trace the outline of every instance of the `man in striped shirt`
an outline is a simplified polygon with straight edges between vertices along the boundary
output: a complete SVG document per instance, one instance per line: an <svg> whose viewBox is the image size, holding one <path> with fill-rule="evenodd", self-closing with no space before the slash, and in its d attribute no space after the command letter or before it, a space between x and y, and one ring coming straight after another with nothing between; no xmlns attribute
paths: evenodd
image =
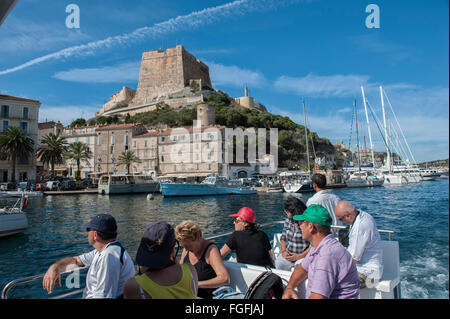
<svg viewBox="0 0 450 319"><path fill-rule="evenodd" d="M279 269L288 270L300 263L302 258L309 252L309 243L303 239L301 231L298 227L296 227L293 220L293 216L296 215L302 214L306 207L306 205L296 197L290 196L286 199L284 206L284 210L287 216L280 239L281 253L275 261L275 268Z"/></svg>

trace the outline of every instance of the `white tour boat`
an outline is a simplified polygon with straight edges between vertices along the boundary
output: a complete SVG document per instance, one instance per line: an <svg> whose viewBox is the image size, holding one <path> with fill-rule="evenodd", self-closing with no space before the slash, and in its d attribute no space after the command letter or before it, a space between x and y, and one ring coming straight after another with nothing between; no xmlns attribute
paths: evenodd
<svg viewBox="0 0 450 319"><path fill-rule="evenodd" d="M103 175L100 179L98 185L98 193L103 195L108 194L140 193L151 193L158 192L160 188L159 182L154 180L152 176L148 175L117 174L110 175Z"/></svg>
<svg viewBox="0 0 450 319"><path fill-rule="evenodd" d="M384 269L381 280L360 290L359 299L401 299L400 282L399 243L392 240L393 231L379 230L382 233L388 233L388 240L382 240ZM245 295L250 286L260 274L268 270L264 267L239 263L232 257L228 260L225 260L224 263L230 277L230 285L234 291L239 292ZM42 280L44 274L17 279L10 282L3 288L1 299L7 299L10 291L18 285L27 283L38 280ZM282 270L273 268L269 270L281 277L285 289L293 271ZM273 241L272 250L275 257L281 253L280 241L281 233L275 233ZM52 297L52 299L59 299L76 296L80 297L83 289L76 289L64 294ZM295 289L300 299L304 299L307 285L307 280ZM229 236L232 232L228 232L206 237L206 239L211 240L222 237ZM263 227L278 225L283 224L285 221L276 221L259 225ZM63 274L67 275L75 271L85 270L87 267L71 269ZM342 226L331 226L336 227L345 228Z"/></svg>

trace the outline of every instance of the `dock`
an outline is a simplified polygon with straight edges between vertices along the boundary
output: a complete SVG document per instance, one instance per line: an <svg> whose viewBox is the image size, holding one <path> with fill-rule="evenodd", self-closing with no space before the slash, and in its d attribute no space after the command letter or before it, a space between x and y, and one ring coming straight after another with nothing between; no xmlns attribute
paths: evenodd
<svg viewBox="0 0 450 319"><path fill-rule="evenodd" d="M44 191L44 196L51 195L66 195L85 194L98 194L98 189L94 188L94 189L73 190L63 191Z"/></svg>

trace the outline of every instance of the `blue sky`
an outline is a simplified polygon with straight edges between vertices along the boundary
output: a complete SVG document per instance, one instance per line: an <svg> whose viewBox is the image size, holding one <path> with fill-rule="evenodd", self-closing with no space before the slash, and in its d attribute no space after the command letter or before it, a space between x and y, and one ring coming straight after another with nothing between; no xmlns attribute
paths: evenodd
<svg viewBox="0 0 450 319"><path fill-rule="evenodd" d="M42 103L39 120L59 120L66 124L79 117L91 118L111 96L125 85L133 89L137 87L140 60L143 51L171 47L179 44L209 66L213 86L235 97L243 96L245 85L256 101L265 105L271 113L290 116L296 123L303 124L301 98L305 99L310 129L331 140L349 142L352 116L353 100L357 100L360 140L369 143L360 86L364 84L367 99L378 117L382 121L379 86L383 85L402 130L394 129L401 140L404 133L416 162L449 158L449 82L448 1L389 1L275 0L201 1L197 0L107 1L20 0L0 28L0 93L39 99ZM80 29L66 28L66 7L72 3L78 5L80 12ZM380 28L367 28L365 21L368 15L365 7L370 4L376 4L380 10ZM374 119L370 117L375 151L384 151L384 145ZM386 100L386 108L394 126L396 122Z"/></svg>

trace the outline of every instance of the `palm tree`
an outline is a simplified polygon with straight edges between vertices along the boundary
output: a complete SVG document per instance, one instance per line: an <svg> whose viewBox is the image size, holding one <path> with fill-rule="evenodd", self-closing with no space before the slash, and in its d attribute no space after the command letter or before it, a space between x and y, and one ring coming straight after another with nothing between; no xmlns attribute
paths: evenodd
<svg viewBox="0 0 450 319"><path fill-rule="evenodd" d="M51 164L52 177L56 176L55 175L55 164L63 164L64 162L63 154L66 151L67 145L66 141L64 137L60 136L60 134L49 133L49 134L43 137L40 142L41 144L37 150L37 155L44 164Z"/></svg>
<svg viewBox="0 0 450 319"><path fill-rule="evenodd" d="M124 151L119 157L119 164L123 164L126 165L127 169L127 174L129 174L130 169L130 165L135 162L139 162L139 160L137 156L131 151Z"/></svg>
<svg viewBox="0 0 450 319"><path fill-rule="evenodd" d="M88 145L82 142L77 141L69 144L67 150L65 154L65 158L75 160L77 165L77 171L75 175L77 180L80 178L80 164L82 160L89 160L93 155Z"/></svg>
<svg viewBox="0 0 450 319"><path fill-rule="evenodd" d="M7 129L5 133L0 135L0 153L6 154L7 158L12 161L13 166L12 171L12 182L15 183L16 181L16 171L17 159L28 158L34 151L34 142L20 127L12 126Z"/></svg>

